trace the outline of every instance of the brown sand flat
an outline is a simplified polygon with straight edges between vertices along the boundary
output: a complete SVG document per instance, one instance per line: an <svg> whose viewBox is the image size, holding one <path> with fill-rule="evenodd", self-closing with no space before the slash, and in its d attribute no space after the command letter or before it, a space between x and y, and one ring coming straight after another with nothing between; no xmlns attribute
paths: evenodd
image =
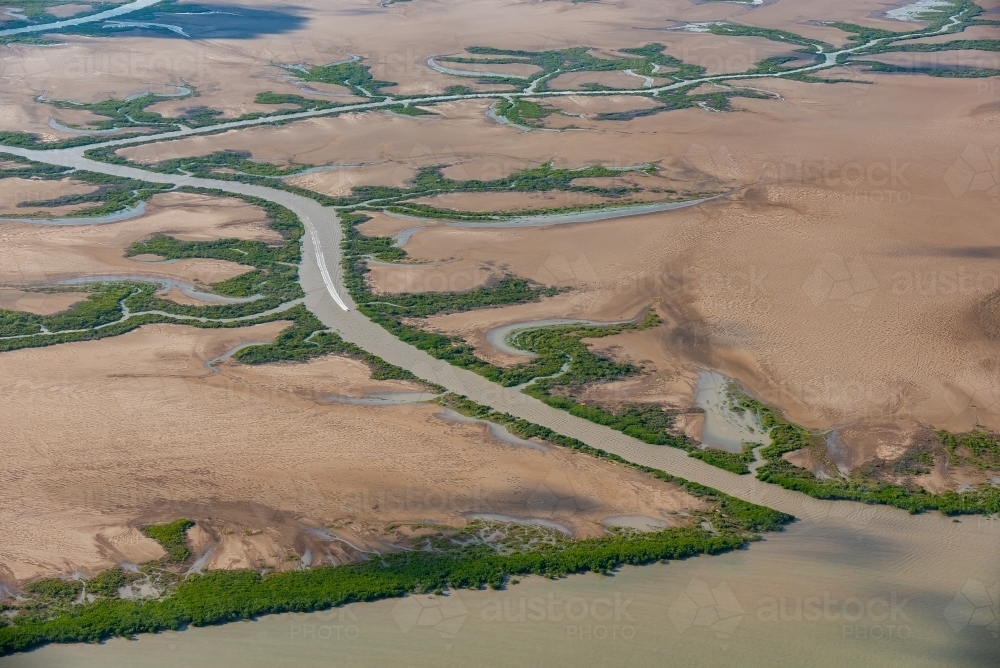
<svg viewBox="0 0 1000 668"><path fill-rule="evenodd" d="M90 11L94 8L88 4L77 4L71 3L67 4L53 6L46 9L46 13L61 19L71 17L81 13Z"/></svg>
<svg viewBox="0 0 1000 668"><path fill-rule="evenodd" d="M516 274L547 285L554 285L581 290L600 290L615 291L619 285L644 273L640 267L647 264L656 265L667 262L668 258L684 246L678 232L697 225L697 218L687 217L669 221L651 215L601 222L541 227L474 228L448 225L429 228L413 236L405 247L412 260L432 262L454 261L433 269L448 276L458 275L471 270L477 265L491 262ZM634 242L637 237L646 240L640 249Z"/></svg>
<svg viewBox="0 0 1000 668"><path fill-rule="evenodd" d="M831 22L848 22L886 30L897 31L915 30L927 26L926 22L911 22L894 20L885 16L885 12L910 2L886 2L882 0L849 0L831 5L821 0L807 0L793 4L775 3L755 8L744 16L739 17L735 22L764 27L784 29L811 37L826 39L818 34L809 34L810 21L821 20Z"/></svg>
<svg viewBox="0 0 1000 668"><path fill-rule="evenodd" d="M579 90L587 83L593 83L617 89L637 89L643 87L643 78L630 76L622 72L573 72L559 75L548 81L548 87L552 90Z"/></svg>
<svg viewBox="0 0 1000 668"><path fill-rule="evenodd" d="M784 101L741 101L751 113L711 114L700 141L688 135L661 135L658 150L717 178L762 183L731 203L715 203L666 214L547 229L478 229L438 227L419 232L406 247L415 260L453 260L436 271L457 273L491 261L546 284L571 285L595 298L591 309L655 298L686 316L701 337L692 359L722 368L802 422L819 427L855 420L896 414L941 426L966 429L976 422L1000 426L992 378L998 352L990 336L970 314L997 288L988 216L982 214L992 195L963 186L960 158L968 145L981 146L984 129L1000 121L999 114L969 115L983 103L974 81L920 79L922 89L936 91L920 104L901 108L891 101L906 96L915 78L877 75L876 84L846 97L834 86L771 80L762 85L784 96ZM670 114L676 128L693 118L694 110ZM656 117L633 120L632 129L659 123ZM949 219L948 241L941 243L940 220ZM849 287L836 287L839 275L855 276ZM822 134L809 129L809 118L823 123Z"/></svg>
<svg viewBox="0 0 1000 668"><path fill-rule="evenodd" d="M454 155L449 157L449 166L443 168L442 172L446 177L461 180L475 179L480 180L490 180L504 177L519 171L537 166L538 164L526 159L521 159L497 153L492 153L485 156L475 156L471 155L463 156Z"/></svg>
<svg viewBox="0 0 1000 668"><path fill-rule="evenodd" d="M0 309L26 312L41 315L49 315L67 310L75 304L87 298L87 292L61 292L57 293L24 291L12 288L0 287Z"/></svg>
<svg viewBox="0 0 1000 668"><path fill-rule="evenodd" d="M125 258L124 252L132 243L158 233L169 234L185 240L206 240L231 237L257 239L269 242L280 241L280 235L266 227L266 219L262 211L239 200L178 193L166 193L152 197L145 216L117 223L74 226L54 226L26 223L0 222L0 243L4 260L0 267L0 281L10 284L50 281L89 275L126 274L149 274L211 284L247 271L248 267L224 260L188 259L167 263L157 263L154 258Z"/></svg>
<svg viewBox="0 0 1000 668"><path fill-rule="evenodd" d="M335 118L320 118L280 127L260 127L119 150L120 155L145 163L178 157L202 155L221 150L251 151L255 159L281 164L291 162L310 164L350 164L389 160L408 168L473 163L469 169L451 168L444 173L453 178L497 178L510 172L551 161L559 168L577 168L597 164L620 168L670 157L671 143L683 140L685 150L692 144L691 133L700 128L731 124L735 132L742 117L714 119L715 114L697 108L669 113L669 126L654 117L625 122L604 122L599 130L588 134L585 142L579 132L525 133L518 129L496 123L485 117L490 101L470 100L434 106L436 116L407 118L374 112L345 114ZM762 104L783 107L782 101L768 100ZM490 147L484 157L482 146Z"/></svg>
<svg viewBox="0 0 1000 668"><path fill-rule="evenodd" d="M35 209L31 207L17 206L24 202L49 200L68 195L80 195L92 193L98 190L97 186L67 178L56 180L46 180L14 178L0 180L0 215L9 215L31 217L40 213L58 216L68 215L83 208L91 208L93 204L85 204Z"/></svg>
<svg viewBox="0 0 1000 668"><path fill-rule="evenodd" d="M1000 53L995 52L972 50L955 50L951 51L920 53L887 53L874 55L869 59L881 62L906 67L952 69L983 69L1000 70Z"/></svg>
<svg viewBox="0 0 1000 668"><path fill-rule="evenodd" d="M438 409L424 406L370 407L316 401L321 395L413 390L408 383L371 381L361 363L330 357L308 363L249 367L223 362L214 376L201 363L244 341L269 340L285 322L234 330L199 330L171 325L148 326L115 339L6 353L0 359L7 410L1 445L7 465L1 474L6 500L0 512L6 530L0 560L19 579L75 570L92 572L126 556L139 562L142 549L156 557L153 547L126 531L138 521L169 520L183 513L223 531L275 527L255 545L231 538L213 566L234 567L263 558L275 567L310 527L350 520L352 532L379 541L372 529L394 522L438 521L462 524L464 513L482 512L551 519L584 536L600 533L597 520L611 515L644 514L676 522L670 514L701 505L674 487L625 469L556 449L547 452L496 442L481 426L458 424L433 417ZM103 535L122 536L110 547ZM117 420L123 412L136 419Z"/></svg>
<svg viewBox="0 0 1000 668"><path fill-rule="evenodd" d="M486 284L492 279L498 278L502 273L493 267L485 264L455 263L446 261L423 265L393 265L370 263L367 279L372 289L379 293L424 292L449 292L469 290Z"/></svg>
<svg viewBox="0 0 1000 668"><path fill-rule="evenodd" d="M355 227L363 234L369 236L393 236L407 229L415 227L430 227L444 224L439 221L386 214L381 212L364 212L371 219Z"/></svg>
<svg viewBox="0 0 1000 668"><path fill-rule="evenodd" d="M488 99L437 105L434 116L405 118L382 112L358 113L125 149L121 154L145 163L233 148L273 163L360 165L295 177L291 182L335 195L361 184L403 185L422 167L440 166L448 177L493 179L550 161L558 167L659 165L659 177L621 176L649 188L736 193L725 199L674 212L550 228L473 229L376 214L362 231L382 235L424 225L405 247L422 266L373 267L371 281L378 290L464 289L508 272L568 291L535 303L429 318L426 326L465 337L489 360L508 365L520 359L489 350L484 333L498 325L555 316L617 321L656 303L663 325L592 342L597 351L645 366L647 374L584 390L585 399L601 402L654 401L680 409L690 407L696 368L718 369L810 428L839 430L850 455L848 464L897 460L922 426L1000 428L1000 279L995 235L1000 97L994 81L881 74L846 65L819 74L857 81L830 85L771 79L735 81L780 95L768 100L734 99L732 114L687 109L624 121L596 121L597 113L649 108L648 98L568 96L544 103L587 118L550 115L545 123L577 130L526 133L487 118ZM498 444L481 427L441 421L428 406L374 407L329 403L323 395L414 390L409 384L373 383L363 365L334 358L294 365L243 366L221 361L214 376L202 363L243 342L271 339L281 323L242 330L194 331L178 326L147 327L117 339L0 354L0 383L12 399L0 446L11 463L1 474L0 522L10 528L0 549L0 561L21 578L157 557L160 549L135 531L136 524L188 515L200 520L192 536L198 549L217 546L210 567L289 566L286 556L310 546L318 559L350 560L351 551L309 541L306 530L337 522L359 545L386 548L379 528L391 521L463 521L464 513L480 511L553 519L581 535L596 535L596 520L611 514L674 512L693 503L680 494L588 459ZM504 87L431 71L426 58L476 45L534 50L588 46L599 57L651 42L710 71L740 71L789 49L778 42L670 30L687 22L722 20L788 30L841 45L847 35L818 21L847 21L897 31L920 26L884 17L898 3L870 0L776 2L760 5L641 0L601 3L423 0L380 8L371 2L304 0L293 9L311 20L294 32L244 40L172 40L167 58L162 38L67 38L62 46L9 45L5 50L0 130L25 130L65 139L47 123L83 124L97 120L91 113L41 104L35 98L92 101L189 84L198 97L162 100L152 109L173 114L207 105L231 116L273 108L252 103L261 90L341 100L342 86L296 82L280 64L324 64L360 54L376 78L397 82L387 93L434 92L458 84L482 91ZM88 273L150 272L210 283L246 269L235 264L193 261L159 265L120 257L129 243L160 231L195 240L235 236L278 242L261 212L238 201L170 194L157 196L141 219L111 225L61 229L0 223L0 281L6 283ZM993 53L879 55L898 63L991 63ZM981 481L973 471L935 472L919 482L936 490ZM500 205L496 195L459 195L426 201ZM829 463L818 449L789 457L815 471ZM57 308L5 290L0 299L37 310ZM695 437L700 431L698 415L686 414L677 425ZM977 28L936 41L992 36L992 28ZM641 86L639 78L603 73L624 85ZM1000 0L980 3L996 17Z"/></svg>
<svg viewBox="0 0 1000 668"><path fill-rule="evenodd" d="M577 116L582 115L586 116L591 115L647 109L657 106L655 101L651 97L631 95L616 95L584 96L567 96L554 99L546 99L543 103L547 106L557 108L570 115Z"/></svg>
<svg viewBox="0 0 1000 668"><path fill-rule="evenodd" d="M960 40L991 39L997 39L997 26L971 26L966 28L960 33L952 33L919 38L912 40L908 40L904 43L943 43ZM982 3L976 3L982 5Z"/></svg>
<svg viewBox="0 0 1000 668"><path fill-rule="evenodd" d="M400 164L386 161L368 165L346 165L341 167L288 178L284 182L324 194L334 196L349 195L353 187L365 185L382 185L402 187L414 176L415 170Z"/></svg>
<svg viewBox="0 0 1000 668"><path fill-rule="evenodd" d="M493 211L513 211L525 209L533 209L569 207L576 207L607 202L608 198L585 192L556 191L541 193L513 192L452 193L418 198L410 201L419 204L424 204L440 208L486 212Z"/></svg>
<svg viewBox="0 0 1000 668"><path fill-rule="evenodd" d="M675 31L659 42L666 44L666 53L687 63L705 68L705 74L710 76L717 74L746 72L762 59L780 56L801 56L785 45L760 37L728 37L711 34L685 31ZM801 35L815 37L797 25L793 30ZM827 29L839 35L846 34L834 29ZM821 37L829 42L828 35Z"/></svg>

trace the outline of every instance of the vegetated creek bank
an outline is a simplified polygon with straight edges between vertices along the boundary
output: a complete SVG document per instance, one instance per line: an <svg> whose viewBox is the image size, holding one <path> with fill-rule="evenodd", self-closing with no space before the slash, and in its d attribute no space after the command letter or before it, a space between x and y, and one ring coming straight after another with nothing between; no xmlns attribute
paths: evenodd
<svg viewBox="0 0 1000 668"><path fill-rule="evenodd" d="M0 668L102 668L106 666L216 668L221 665L328 667L335 652L339 665L382 666L396 662L409 666L664 666L755 666L841 668L846 665L917 668L995 666L1000 659L1000 643L986 624L986 613L972 618L968 595L995 589L1000 578L1000 521L965 517L960 524L934 513L913 516L885 507L833 502L828 517L800 521L746 550L642 567L625 567L611 577L587 574L556 581L530 577L501 591L454 591L444 598L422 595L347 606L324 612L274 615L249 622L138 636L136 641L113 639L101 645L50 645L33 652L0 659Z"/></svg>
<svg viewBox="0 0 1000 668"><path fill-rule="evenodd" d="M502 388L416 351L356 313L339 308L334 291L342 288L339 267L339 227L327 224L330 214L311 201L260 187L170 176L170 180L262 195L293 207L307 226L301 276L310 306L325 323L392 363L399 363L435 383L623 455L763 504L793 511L801 521L747 550L641 569L625 568L616 577L576 576L559 583L528 581L499 593L462 591L428 605L450 620L465 615L462 626L448 625L450 638L441 638L433 613L412 615L412 602L388 601L309 615L277 615L254 622L141 637L136 643L113 640L102 646L54 646L0 660L0 666L60 665L215 666L241 660L245 665L329 665L330 651L339 652L347 663L376 666L404 656L406 665L507 665L513 661L558 665L663 665L666 650L688 664L721 666L754 664L840 666L849 661L887 666L996 665L1000 646L989 627L964 612L1000 579L1000 522L972 517L958 523L934 513L913 517L895 509L844 502L824 502L711 467L675 449L649 446L545 406L511 388ZM560 600L562 606L539 621L520 622L516 607L536 594ZM607 618L605 601L630 600L635 607ZM568 600L586 602L588 613L567 618ZM509 599L515 621L503 622L502 602ZM812 614L813 601L832 601L816 619ZM101 171L128 173L138 170L95 164ZM54 152L43 157L70 162L85 161ZM783 618L776 607L781 599L792 612ZM502 603L499 623L491 607L490 600ZM350 636L338 635L337 626L354 628ZM150 181L168 177L149 173Z"/></svg>
<svg viewBox="0 0 1000 668"><path fill-rule="evenodd" d="M79 226L115 223L143 216L146 209L146 202L142 201L132 207L126 207L114 213L99 217L75 216L47 218L0 218L0 223L7 222L25 223L52 226Z"/></svg>
<svg viewBox="0 0 1000 668"><path fill-rule="evenodd" d="M121 274L95 275L75 278L59 281L57 285L85 285L94 283L132 281L154 283L161 285L161 291L168 291L172 289L177 289L185 296L207 302L234 304L260 300L261 294L248 297L229 297L201 291L193 284L182 280L147 274L126 273Z"/></svg>

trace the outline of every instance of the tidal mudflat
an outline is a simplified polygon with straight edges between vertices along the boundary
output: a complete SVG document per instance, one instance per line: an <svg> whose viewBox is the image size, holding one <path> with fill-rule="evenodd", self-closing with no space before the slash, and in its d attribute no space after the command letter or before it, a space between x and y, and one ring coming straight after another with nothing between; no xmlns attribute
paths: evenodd
<svg viewBox="0 0 1000 668"><path fill-rule="evenodd" d="M603 3L317 2L279 9L256 2L141 1L121 8L67 6L47 0L4 12L0 200L0 230L0 384L6 386L0 508L8 538L0 547L0 652L136 629L106 622L123 610L164 611L170 628L224 620L183 606L211 600L237 615L258 585L189 597L202 586L248 579L274 591L253 622L39 650L3 660L20 665L172 662L310 665L336 654L361 665L441 663L776 665L991 665L997 661L1000 482L1000 283L996 270L997 121L996 0L926 0L902 6L881 2ZM374 575L378 586L310 600L294 584ZM397 597L305 615L263 615L357 600L359 590ZM639 312L643 319L609 327L520 331L525 326L620 322ZM101 632L54 633L87 617ZM457 565L486 569L490 577L464 579Z"/></svg>

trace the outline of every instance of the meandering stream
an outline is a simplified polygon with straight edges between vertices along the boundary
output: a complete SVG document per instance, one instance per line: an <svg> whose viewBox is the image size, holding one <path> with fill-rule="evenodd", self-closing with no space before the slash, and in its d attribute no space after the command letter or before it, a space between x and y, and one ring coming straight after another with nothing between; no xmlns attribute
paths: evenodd
<svg viewBox="0 0 1000 668"><path fill-rule="evenodd" d="M306 229L300 276L308 307L330 328L383 359L462 395L641 463L718 489L734 496L795 514L800 521L744 551L640 568L625 568L613 577L579 575L558 583L531 578L502 592L457 592L441 599L389 600L318 613L269 616L255 622L143 636L136 642L114 639L102 646L54 646L0 660L2 668L42 666L328 666L332 660L349 665L376 666L402 662L416 666L586 665L815 666L873 665L914 668L947 666L979 668L1000 663L1000 645L993 621L1000 617L1000 521L969 517L957 522L934 513L914 517L888 507L819 500L710 466L677 449L653 446L555 409L510 388L502 388L473 373L452 366L402 342L354 310L342 283L339 224L334 212L307 198L260 186L152 172L84 159L84 148L44 151L0 147L4 151L44 162L114 175L253 195L284 205L298 214ZM387 106L388 100L343 107L104 143L118 145L208 131ZM795 71L819 70L860 46L825 55L824 62ZM429 96L425 101L497 97L490 93L459 96ZM531 96L580 95L586 91L543 91ZM692 84L688 81L640 92L648 94ZM700 81L751 77L725 74Z"/></svg>

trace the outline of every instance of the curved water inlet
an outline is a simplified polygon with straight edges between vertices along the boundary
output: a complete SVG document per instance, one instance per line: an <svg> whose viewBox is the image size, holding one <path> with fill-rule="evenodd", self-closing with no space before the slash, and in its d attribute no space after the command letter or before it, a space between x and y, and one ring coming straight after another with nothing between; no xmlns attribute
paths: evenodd
<svg viewBox="0 0 1000 668"><path fill-rule="evenodd" d="M408 242L413 235L424 228L423 226L418 226L405 229L392 237L396 247L402 247Z"/></svg>
<svg viewBox="0 0 1000 668"><path fill-rule="evenodd" d="M177 92L171 93L159 93L152 91L145 91L124 97L126 102L141 98L147 95L152 95L156 97L184 97L193 93L193 91L189 88L185 86L168 86L177 89Z"/></svg>
<svg viewBox="0 0 1000 668"><path fill-rule="evenodd" d="M235 304L252 302L260 299L264 296L259 294L248 297L229 297L200 291L191 283L177 279L155 275L143 274L111 274L105 275L88 276L62 280L57 283L60 285L82 285L96 283L134 281L160 284L162 291L178 288L185 296L202 301L223 304Z"/></svg>
<svg viewBox="0 0 1000 668"><path fill-rule="evenodd" d="M146 202L142 201L133 207L128 207L112 214L98 217L87 217L83 216L56 218L12 218L0 217L0 223L7 222L12 222L54 226L70 226L97 225L120 222L142 216L146 209Z"/></svg>
<svg viewBox="0 0 1000 668"><path fill-rule="evenodd" d="M229 359L238 352L246 348L262 345L267 345L273 342L268 340L266 341L257 341L247 342L236 346L228 350L222 354L209 360L203 361L203 366L210 372L209 375L212 376L217 375L219 372L215 365L222 360Z"/></svg>
<svg viewBox="0 0 1000 668"><path fill-rule="evenodd" d="M498 102L493 102L488 108L486 112L487 117L496 122L502 125L507 125L521 130L526 132L534 130L545 129L551 131L558 131L553 129L541 128L534 128L517 124L503 116L501 116L496 113L496 109Z"/></svg>
<svg viewBox="0 0 1000 668"><path fill-rule="evenodd" d="M487 426L488 433L495 439L508 444L517 446L526 447L546 452L551 450L550 446L520 438L512 434L503 426L493 422L469 417L461 414L449 408L444 408L441 412L435 413L435 417L455 422L469 424L483 424Z"/></svg>
<svg viewBox="0 0 1000 668"><path fill-rule="evenodd" d="M497 350L506 354L530 357L535 357L535 353L518 348L513 345L513 341L520 332L563 325L582 325L598 327L637 323L644 317L647 309L643 309L638 315L630 319L615 321L600 321L581 319L560 318L544 319L507 324L488 330L485 336L488 343Z"/></svg>
<svg viewBox="0 0 1000 668"><path fill-rule="evenodd" d="M643 79L643 87L648 88L652 87L654 83L654 78L649 76L639 74L635 72L631 69L626 69L622 71L627 75Z"/></svg>
<svg viewBox="0 0 1000 668"><path fill-rule="evenodd" d="M0 37L13 35L51 31L117 17L150 7L163 0L137 0L131 3L91 15L63 20L50 23L0 30Z"/></svg>
<svg viewBox="0 0 1000 668"><path fill-rule="evenodd" d="M211 557L217 545L213 545L204 553L198 557L184 573L185 577L192 574L200 574Z"/></svg>
<svg viewBox="0 0 1000 668"><path fill-rule="evenodd" d="M526 227L595 222L681 209L690 207L727 196L729 192L718 195L690 200L639 204L563 213L531 215L495 221L446 221L448 225L464 227Z"/></svg>
<svg viewBox="0 0 1000 668"><path fill-rule="evenodd" d="M181 27L176 25L151 22L123 21L109 21L102 26L102 28L112 30L122 28L159 28L164 29L184 37L191 37Z"/></svg>
<svg viewBox="0 0 1000 668"><path fill-rule="evenodd" d="M66 133L86 135L99 135L112 134L120 131L124 128L114 128L98 130L94 129L83 129L66 126L59 122L53 118L48 121L49 127L55 130Z"/></svg>
<svg viewBox="0 0 1000 668"><path fill-rule="evenodd" d="M524 80L529 80L530 77L526 76L509 74L494 72L465 70L455 69L439 65L433 57L427 59L426 63L429 68L440 73L456 76L481 78L485 77L490 78L508 78Z"/></svg>
<svg viewBox="0 0 1000 668"><path fill-rule="evenodd" d="M384 407L420 404L427 403L440 395L435 393L423 392L391 392L370 394L360 397L337 395L324 395L319 398L323 400L341 404Z"/></svg>

